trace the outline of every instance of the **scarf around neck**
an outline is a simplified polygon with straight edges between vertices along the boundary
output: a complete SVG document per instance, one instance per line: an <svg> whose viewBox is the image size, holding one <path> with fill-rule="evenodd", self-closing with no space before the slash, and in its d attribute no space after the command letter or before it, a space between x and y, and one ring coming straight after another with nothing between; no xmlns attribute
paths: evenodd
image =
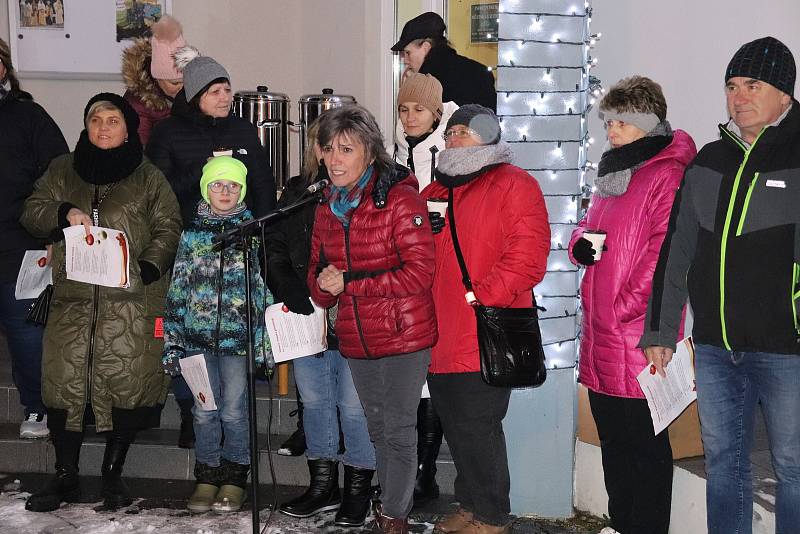
<svg viewBox="0 0 800 534"><path fill-rule="evenodd" d="M349 226L350 220L352 213L361 203L364 191L373 174L374 165L370 164L354 186L349 191L343 187L331 186L328 201L331 211L340 221L345 227Z"/></svg>
<svg viewBox="0 0 800 534"><path fill-rule="evenodd" d="M130 141L124 143L118 147L109 149L102 149L92 144L88 137L87 131L83 129L74 152L73 168L84 181L96 185L104 185L120 181L130 175L142 163L142 146L136 135L130 137Z"/></svg>
<svg viewBox="0 0 800 534"><path fill-rule="evenodd" d="M440 154L435 173L436 179L448 188L457 187L470 182L489 169L503 163L511 163L513 159L513 152L507 142L501 141L496 144L484 145L469 147L444 149Z"/></svg>
<svg viewBox="0 0 800 534"><path fill-rule="evenodd" d="M10 93L11 91L11 84L7 77L6 79L0 86L0 101L4 100Z"/></svg>
<svg viewBox="0 0 800 534"><path fill-rule="evenodd" d="M215 220L223 221L227 219L232 218L244 212L247 208L244 202L238 203L232 212L224 215L222 215L215 213L209 203L204 200L199 200L197 208L197 213L199 217L217 221Z"/></svg>
<svg viewBox="0 0 800 534"><path fill-rule="evenodd" d="M594 181L598 193L601 197L620 196L626 192L633 174L647 161L665 149L673 141L673 133L669 122L665 120L660 123L644 137L628 144L613 149L607 143L606 148L601 157L598 167L598 174Z"/></svg>

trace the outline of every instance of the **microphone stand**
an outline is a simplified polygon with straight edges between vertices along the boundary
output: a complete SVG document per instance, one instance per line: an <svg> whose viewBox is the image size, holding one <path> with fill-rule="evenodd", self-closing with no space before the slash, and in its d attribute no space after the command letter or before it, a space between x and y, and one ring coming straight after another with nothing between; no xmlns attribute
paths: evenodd
<svg viewBox="0 0 800 534"><path fill-rule="evenodd" d="M248 402L251 469L251 485L250 492L252 524L252 534L260 534L260 520L258 500L259 478L259 455L256 401L256 371L254 345L253 312L250 252L250 239L268 222L312 201L319 201L321 190L312 194L306 193L296 201L281 208L276 209L261 217L244 222L214 238L213 243L215 248L226 248L238 243L242 245L245 269L245 286L246 294L248 343L247 348Z"/></svg>

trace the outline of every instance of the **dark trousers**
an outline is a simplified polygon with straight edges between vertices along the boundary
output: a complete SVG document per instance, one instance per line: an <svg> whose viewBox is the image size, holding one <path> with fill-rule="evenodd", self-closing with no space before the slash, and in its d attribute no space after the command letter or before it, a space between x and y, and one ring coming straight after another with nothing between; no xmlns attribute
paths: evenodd
<svg viewBox="0 0 800 534"><path fill-rule="evenodd" d="M623 534L667 534L669 530L671 505L673 470L672 453L667 430L655 436L646 400L616 397L589 391L589 397L592 413L599 433L605 484L608 495L608 508L612 527Z"/></svg>
<svg viewBox="0 0 800 534"><path fill-rule="evenodd" d="M26 314L33 300L15 300L15 283L0 284L0 323L6 336L12 364L12 378L19 392L21 404L25 407L26 414L32 412L45 413L41 397L41 373L43 328L32 324L25 320Z"/></svg>
<svg viewBox="0 0 800 534"><path fill-rule="evenodd" d="M489 386L483 382L479 373L455 373L451 374L430 374L427 379L432 400L441 420L445 438L448 444L457 472L454 485L455 497L463 509L473 513L478 520L493 525L504 525L509 522L510 506L509 494L510 482L505 438L502 423L507 412L512 389Z"/></svg>

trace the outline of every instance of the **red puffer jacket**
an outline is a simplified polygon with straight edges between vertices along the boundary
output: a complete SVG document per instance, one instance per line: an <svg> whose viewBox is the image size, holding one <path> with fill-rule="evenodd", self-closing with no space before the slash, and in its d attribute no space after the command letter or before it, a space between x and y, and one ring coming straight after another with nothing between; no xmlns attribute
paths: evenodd
<svg viewBox="0 0 800 534"><path fill-rule="evenodd" d="M430 347L437 341L437 329L432 294L434 254L433 239L425 202L418 193L416 178L404 167L398 165L392 171L372 180L366 187L362 201L352 214L349 229L345 229L327 205L318 207L313 228L308 276L308 283L312 299L323 308L339 303L339 309L335 327L341 353L348 358L376 358L413 352ZM316 281L319 272L329 263L346 272L344 292L336 297L320 289Z"/></svg>
<svg viewBox="0 0 800 534"><path fill-rule="evenodd" d="M511 164L500 164L466 184L453 189L455 213L459 241L476 296L481 303L488 306L519 308L532 306L532 288L541 281L545 274L550 245L550 230L545 202L539 185L529 173ZM433 291L439 322L440 339L432 352L431 373L463 373L480 371L480 365L475 314L464 298L465 290L454 250L448 222L443 231L435 235L436 267ZM421 192L424 198L447 198L448 189L439 182L433 182Z"/></svg>

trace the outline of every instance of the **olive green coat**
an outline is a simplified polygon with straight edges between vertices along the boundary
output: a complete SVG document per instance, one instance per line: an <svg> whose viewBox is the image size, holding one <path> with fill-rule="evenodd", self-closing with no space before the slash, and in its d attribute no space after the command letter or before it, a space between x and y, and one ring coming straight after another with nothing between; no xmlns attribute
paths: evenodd
<svg viewBox="0 0 800 534"><path fill-rule="evenodd" d="M145 158L131 175L113 184L99 206L99 226L125 231L130 253L130 286L126 288L103 287L66 279L64 239L56 243L53 252L54 293L44 334L43 351L42 393L44 404L50 409L66 411L66 430L79 431L83 429L85 405L91 403L98 432L113 430L112 412L132 414L144 413L140 408L157 408L166 398L168 379L160 366L164 340L154 334L156 318L162 317L170 273L181 231L180 210L174 193L160 170ZM36 182L33 194L25 202L21 223L33 236L45 238L59 227L58 212L61 205L67 201L90 216L96 186L101 198L110 186L88 184L72 169L73 154L67 154L54 160L43 176ZM157 267L162 277L146 287L142 282L137 260L145 260Z"/></svg>

